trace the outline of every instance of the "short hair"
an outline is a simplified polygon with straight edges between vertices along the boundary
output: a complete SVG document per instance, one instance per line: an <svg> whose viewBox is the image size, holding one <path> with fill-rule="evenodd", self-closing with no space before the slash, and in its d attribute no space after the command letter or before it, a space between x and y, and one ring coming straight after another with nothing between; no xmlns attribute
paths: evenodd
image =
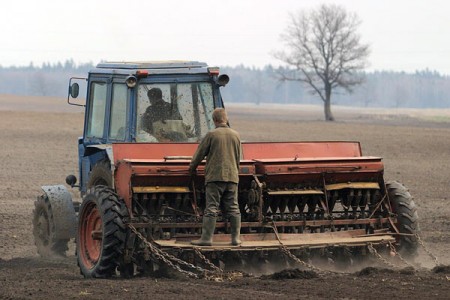
<svg viewBox="0 0 450 300"><path fill-rule="evenodd" d="M162 99L162 92L160 88L153 88L149 90L148 89L147 95L149 99Z"/></svg>
<svg viewBox="0 0 450 300"><path fill-rule="evenodd" d="M213 112L212 117L214 122L223 123L227 123L228 121L227 113L226 112L224 108L216 108Z"/></svg>

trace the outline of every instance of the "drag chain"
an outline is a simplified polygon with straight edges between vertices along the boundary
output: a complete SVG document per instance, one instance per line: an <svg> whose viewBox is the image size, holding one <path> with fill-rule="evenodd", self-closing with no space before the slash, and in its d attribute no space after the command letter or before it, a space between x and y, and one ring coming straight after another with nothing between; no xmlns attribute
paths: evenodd
<svg viewBox="0 0 450 300"><path fill-rule="evenodd" d="M330 271L326 271L319 268L302 260L290 252L288 248L282 244L280 248L281 252L294 261L302 265L319 273L333 273Z"/></svg>
<svg viewBox="0 0 450 300"><path fill-rule="evenodd" d="M199 271L207 271L203 269L181 260L169 254L164 252L160 249L155 246L150 242L139 232L138 232L136 228L130 224L127 226L129 226L133 233L135 233L138 238L141 239L151 252L155 255L157 259L165 263L177 271L189 277L195 278L199 278L199 276L193 272L184 270L178 265L174 264L173 261L186 266L193 269L197 269Z"/></svg>
<svg viewBox="0 0 450 300"><path fill-rule="evenodd" d="M414 268L415 269L414 265L409 262L402 257L399 252L398 253L394 246L391 242L389 242L389 246L391 251L395 254L395 256L399 258L402 262L410 267Z"/></svg>
<svg viewBox="0 0 450 300"><path fill-rule="evenodd" d="M380 260L385 264L392 268L397 268L397 266L386 260L382 255L378 253L378 251L374 248L372 243L368 243L368 248L370 253L372 254Z"/></svg>
<svg viewBox="0 0 450 300"><path fill-rule="evenodd" d="M228 272L224 272L224 270L220 268L215 265L207 258L203 254L197 247L194 247L194 253L207 265L215 272L208 270L207 269L208 273L205 273L205 277L207 280L218 281L223 281L225 280L232 281L238 278L242 278L243 277L243 273L238 271Z"/></svg>
<svg viewBox="0 0 450 300"><path fill-rule="evenodd" d="M283 244L279 236L279 234L274 221L272 219L272 226L269 226L274 232L277 239L280 244L280 248L281 252L294 261L302 265L319 273L333 273L332 271L328 271L322 270L302 260L290 252L288 248Z"/></svg>
<svg viewBox="0 0 450 300"><path fill-rule="evenodd" d="M396 268L397 266L389 262L383 257L378 253L371 243L369 243L368 246L369 252L371 253L387 265L391 267ZM396 250L394 245L390 242L389 241L389 246L392 253L397 257L406 265L415 269L416 269L415 266L402 257L398 251ZM423 248L426 253L434 260L435 264L435 265L439 265L439 262L437 257L431 253L431 252L425 245L418 234L415 234L415 238L416 237L418 242Z"/></svg>
<svg viewBox="0 0 450 300"><path fill-rule="evenodd" d="M132 225L128 224L129 228L135 233L138 238L141 239L151 252L151 253L155 255L157 259L165 263L171 267L175 270L189 277L198 279L200 278L204 278L208 280L219 281L223 281L224 279L231 280L236 279L234 278L242 277L242 273L236 272L226 273L220 268L216 266L201 253L200 250L194 247L194 252L205 264L209 266L212 270L205 269L201 267L194 265L176 257L162 250L149 241ZM202 274L202 276L191 271L183 270L181 267L181 265L197 271L197 272Z"/></svg>
<svg viewBox="0 0 450 300"><path fill-rule="evenodd" d="M440 263L437 257L431 253L431 252L425 245L423 241L417 233L416 232L415 236L418 242L422 247L427 254L433 259L436 265L436 266L441 264Z"/></svg>
<svg viewBox="0 0 450 300"><path fill-rule="evenodd" d="M204 256L198 248L194 247L194 251L197 256L207 265L213 270L217 272L218 273L223 273L223 270L215 265L208 259Z"/></svg>

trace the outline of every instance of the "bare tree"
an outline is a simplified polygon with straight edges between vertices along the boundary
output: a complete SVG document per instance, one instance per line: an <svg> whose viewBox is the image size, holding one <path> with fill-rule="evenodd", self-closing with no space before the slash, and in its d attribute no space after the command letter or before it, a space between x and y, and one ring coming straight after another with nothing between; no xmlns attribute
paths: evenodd
<svg viewBox="0 0 450 300"><path fill-rule="evenodd" d="M348 92L352 92L352 87L363 82L361 71L366 67L369 50L369 46L361 43L360 36L357 32L360 22L356 14L347 12L341 5L320 5L317 10L301 11L296 14L292 14L288 27L281 37L288 50L275 53L275 57L294 69L287 72L285 71L279 73L280 79L284 81L297 81L305 83L310 87L313 94L318 94L324 103L325 120L330 121L334 120L331 110L331 98L333 91L337 88L342 88Z"/></svg>

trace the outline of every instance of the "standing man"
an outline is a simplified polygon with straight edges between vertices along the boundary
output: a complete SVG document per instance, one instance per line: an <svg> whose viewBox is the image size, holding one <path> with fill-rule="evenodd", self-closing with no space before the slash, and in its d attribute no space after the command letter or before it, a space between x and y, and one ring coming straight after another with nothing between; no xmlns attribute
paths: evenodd
<svg viewBox="0 0 450 300"><path fill-rule="evenodd" d="M241 244L240 236L241 218L238 202L238 197L239 167L241 152L240 135L228 126L228 119L225 109L218 108L213 111L212 117L216 128L208 133L198 147L190 164L189 171L191 175L195 175L197 167L206 156L205 178L206 192L206 205L203 216L202 236L199 240L195 240L190 243L201 246L211 246L217 218L221 201L223 201L225 213L229 216L231 225L231 231L232 245L237 246Z"/></svg>

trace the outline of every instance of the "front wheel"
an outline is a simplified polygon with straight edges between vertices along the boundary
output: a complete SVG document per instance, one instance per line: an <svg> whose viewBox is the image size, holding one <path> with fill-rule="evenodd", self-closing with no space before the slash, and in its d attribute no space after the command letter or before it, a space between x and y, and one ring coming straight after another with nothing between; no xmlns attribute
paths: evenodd
<svg viewBox="0 0 450 300"><path fill-rule="evenodd" d="M56 230L52 208L49 200L46 195L40 195L35 202L35 208L33 212L33 234L36 247L39 254L42 257L65 256L66 252L68 249L68 243L69 239L65 239L57 238Z"/></svg>
<svg viewBox="0 0 450 300"><path fill-rule="evenodd" d="M82 275L87 278L105 278L113 276L120 262L125 246L125 242L127 230L126 226L122 220L129 215L124 202L119 200L118 196L109 188L105 186L94 186L87 194L84 198L80 208L77 238L77 259Z"/></svg>
<svg viewBox="0 0 450 300"><path fill-rule="evenodd" d="M407 256L411 257L416 255L419 245L417 237L419 230L417 208L408 190L400 182L393 181L386 184L390 200L394 211L397 215L397 223L396 225L401 234L406 234L399 237L398 242L400 251Z"/></svg>

